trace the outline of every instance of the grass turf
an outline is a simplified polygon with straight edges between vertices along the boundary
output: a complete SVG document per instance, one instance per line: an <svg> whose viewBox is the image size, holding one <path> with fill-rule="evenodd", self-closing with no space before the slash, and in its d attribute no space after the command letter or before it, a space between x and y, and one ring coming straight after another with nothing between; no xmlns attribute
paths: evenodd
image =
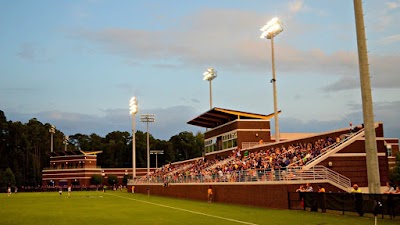
<svg viewBox="0 0 400 225"><path fill-rule="evenodd" d="M337 225L374 224L374 218L343 215L338 215L331 213L320 213L289 210L279 210L242 206L213 203L167 198L122 192L115 192L109 191L105 193L92 191L94 192L72 192L71 198L64 192L62 196L55 192L33 193L20 193L9 196L5 193L0 194L0 225L39 225L90 224L96 225L123 224L215 224L221 225L246 224L266 224L277 225L296 224L319 225ZM399 224L395 221L378 219L378 225Z"/></svg>

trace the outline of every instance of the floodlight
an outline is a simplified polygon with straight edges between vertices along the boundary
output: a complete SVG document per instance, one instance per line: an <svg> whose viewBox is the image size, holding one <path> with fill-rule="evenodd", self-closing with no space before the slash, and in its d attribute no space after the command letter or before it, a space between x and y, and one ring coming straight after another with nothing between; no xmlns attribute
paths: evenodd
<svg viewBox="0 0 400 225"><path fill-rule="evenodd" d="M137 104L138 104L136 97L132 97L130 100L130 104L129 102L130 108L130 112L131 116L132 114L136 114L138 112L138 108Z"/></svg>
<svg viewBox="0 0 400 225"><path fill-rule="evenodd" d="M217 76L217 71L216 71L212 68L208 68L206 72L203 73L204 77L203 80L211 81L212 80L216 78Z"/></svg>
<svg viewBox="0 0 400 225"><path fill-rule="evenodd" d="M265 38L270 39L274 36L276 36L283 31L283 25L281 21L277 18L276 17L272 19L265 25L259 30L263 31L263 32L260 37L261 38Z"/></svg>

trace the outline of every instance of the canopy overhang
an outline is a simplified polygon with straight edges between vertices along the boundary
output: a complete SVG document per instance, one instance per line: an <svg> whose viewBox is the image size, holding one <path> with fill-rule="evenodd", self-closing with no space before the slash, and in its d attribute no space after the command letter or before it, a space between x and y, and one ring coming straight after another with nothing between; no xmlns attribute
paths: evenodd
<svg viewBox="0 0 400 225"><path fill-rule="evenodd" d="M250 119L269 120L274 117L274 113L266 115L239 111L233 110L214 107L208 111L191 120L186 123L193 125L208 128L214 128L235 120L242 119ZM277 112L280 113L281 111Z"/></svg>
<svg viewBox="0 0 400 225"><path fill-rule="evenodd" d="M67 151L49 152L47 152L47 155L52 156L50 157L65 156L82 155L95 155L103 152L101 151L91 151L87 152L80 150L69 150Z"/></svg>

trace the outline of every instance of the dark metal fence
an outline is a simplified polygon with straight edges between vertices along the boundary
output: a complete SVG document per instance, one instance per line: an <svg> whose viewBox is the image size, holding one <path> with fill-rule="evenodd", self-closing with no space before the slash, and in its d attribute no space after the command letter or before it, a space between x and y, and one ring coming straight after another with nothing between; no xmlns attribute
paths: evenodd
<svg viewBox="0 0 400 225"><path fill-rule="evenodd" d="M361 217L365 213L369 213L377 215L382 215L382 219L385 215L389 215L391 218L396 216L400 217L400 194L368 194L334 193L326 193L304 192L288 192L288 208L292 209L314 211L320 211L324 212L328 209L331 210L342 211L344 215L347 212L357 212Z"/></svg>

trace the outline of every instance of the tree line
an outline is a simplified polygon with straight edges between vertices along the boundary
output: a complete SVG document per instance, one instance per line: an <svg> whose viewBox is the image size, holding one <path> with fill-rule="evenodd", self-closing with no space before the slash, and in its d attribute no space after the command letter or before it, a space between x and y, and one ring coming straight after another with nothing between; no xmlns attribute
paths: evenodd
<svg viewBox="0 0 400 225"><path fill-rule="evenodd" d="M51 136L50 132L51 124L41 122L35 118L30 119L26 124L19 121L8 121L4 112L0 109L0 187L4 187L8 185L25 186L36 186L41 185L42 175L43 168L49 167L50 156L47 155L51 148ZM56 129L53 135L53 147L55 152L65 150L63 149L72 150L95 151L101 150L103 153L97 155L97 165L103 168L128 168L132 167L132 134L126 131L113 131L102 137L94 133L89 135L79 133L69 136L68 145L63 144L65 134L60 130ZM157 156L158 160L158 166L174 162L201 156L204 151L204 138L203 134L199 132L195 134L191 132L184 131L171 137L168 141L156 139L149 133L150 150L163 150L165 154ZM136 147L136 164L137 168L147 168L147 133L138 130L135 135ZM155 167L156 163L154 155L150 157L150 167Z"/></svg>

